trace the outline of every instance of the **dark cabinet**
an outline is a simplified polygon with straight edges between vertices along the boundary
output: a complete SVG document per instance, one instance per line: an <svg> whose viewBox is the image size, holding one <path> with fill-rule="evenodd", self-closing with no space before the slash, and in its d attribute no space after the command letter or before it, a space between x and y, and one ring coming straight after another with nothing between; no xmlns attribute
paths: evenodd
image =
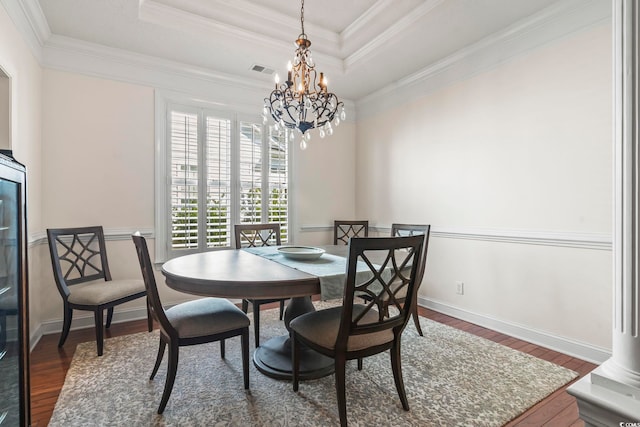
<svg viewBox="0 0 640 427"><path fill-rule="evenodd" d="M0 154L0 427L11 426L26 426L30 425L29 352L27 277L26 203L26 179L24 166L7 156Z"/></svg>

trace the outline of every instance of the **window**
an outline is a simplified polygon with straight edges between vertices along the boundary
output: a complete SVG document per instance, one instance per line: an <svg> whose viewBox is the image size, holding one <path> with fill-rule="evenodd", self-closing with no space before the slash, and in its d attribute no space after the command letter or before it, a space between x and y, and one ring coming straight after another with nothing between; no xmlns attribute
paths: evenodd
<svg viewBox="0 0 640 427"><path fill-rule="evenodd" d="M239 223L280 222L283 243L289 240L289 144L283 132L276 132L263 125L261 120L240 116L236 114L177 104L165 103L164 108L164 133L159 126L157 169L157 203L156 258L161 261L183 254L233 246L233 225Z"/></svg>

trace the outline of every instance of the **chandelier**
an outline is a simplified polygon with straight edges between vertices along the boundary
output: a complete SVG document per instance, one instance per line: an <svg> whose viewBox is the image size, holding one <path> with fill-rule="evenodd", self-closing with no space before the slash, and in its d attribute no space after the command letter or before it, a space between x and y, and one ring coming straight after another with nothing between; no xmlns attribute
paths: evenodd
<svg viewBox="0 0 640 427"><path fill-rule="evenodd" d="M275 88L271 93L269 97L264 99L263 122L267 124L269 116L274 120L273 129L277 131L284 130L293 141L296 131L301 135L300 147L304 150L307 146L307 142L311 139L310 129L317 128L320 138L333 134L333 125L338 126L341 120L345 120L346 116L343 102L339 101L336 95L327 91L328 80L322 72L317 75L314 62L309 49L311 43L304 31L304 0L301 1L301 27L302 31L295 42L296 48L294 60L288 62L287 80L281 84L278 74L275 75Z"/></svg>

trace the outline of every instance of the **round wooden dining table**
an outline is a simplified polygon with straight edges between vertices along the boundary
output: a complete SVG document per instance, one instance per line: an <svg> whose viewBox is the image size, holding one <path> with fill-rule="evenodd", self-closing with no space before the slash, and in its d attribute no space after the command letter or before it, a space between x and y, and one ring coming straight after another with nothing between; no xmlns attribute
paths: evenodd
<svg viewBox="0 0 640 427"><path fill-rule="evenodd" d="M311 295L320 294L320 282L318 277L283 265L243 250L231 249L192 254L178 257L163 264L162 271L170 288L194 295L240 299L244 298L259 299L290 298L283 320L287 328L292 319L302 314L316 310L311 301ZM270 338L254 351L253 360L258 370L268 376L279 379L291 379L292 373L290 340L288 334ZM300 379L315 379L331 374L334 370L334 361L308 348L302 348L300 356ZM336 248L336 252L341 253L344 249Z"/></svg>

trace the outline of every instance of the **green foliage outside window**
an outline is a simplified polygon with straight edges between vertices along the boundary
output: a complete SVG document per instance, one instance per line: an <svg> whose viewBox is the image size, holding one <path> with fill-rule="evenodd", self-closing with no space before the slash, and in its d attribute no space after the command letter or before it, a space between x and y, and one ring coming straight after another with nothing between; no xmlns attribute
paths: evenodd
<svg viewBox="0 0 640 427"><path fill-rule="evenodd" d="M172 206L172 248L198 248L198 204L197 199L186 199ZM206 235L207 247L215 247L230 246L230 219L228 203L226 194L222 194L219 199L209 199L207 205L207 230ZM286 187L282 189L272 189L269 196L268 222L276 222L282 224L281 231L281 238L283 242L287 241L288 232L286 225L288 221L287 212L287 202L288 196ZM261 188L252 188L241 193L240 211L241 223L260 223L262 217Z"/></svg>

